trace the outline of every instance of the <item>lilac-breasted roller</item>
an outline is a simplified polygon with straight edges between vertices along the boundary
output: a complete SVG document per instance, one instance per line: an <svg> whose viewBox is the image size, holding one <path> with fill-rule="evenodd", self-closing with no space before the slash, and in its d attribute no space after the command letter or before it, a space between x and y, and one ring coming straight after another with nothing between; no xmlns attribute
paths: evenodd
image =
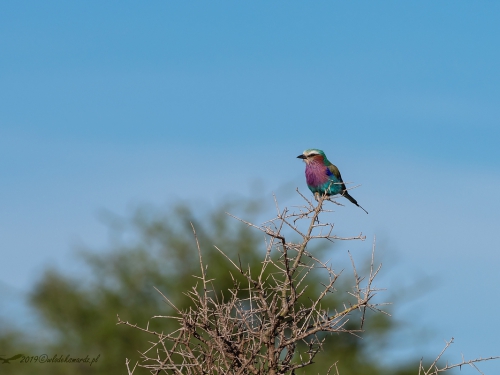
<svg viewBox="0 0 500 375"><path fill-rule="evenodd" d="M366 210L358 204L356 200L349 194L342 179L339 169L328 160L324 152L318 149L307 149L300 155L297 158L303 159L306 164L305 172L307 185L316 198L317 194L329 196L340 194L362 209L368 214Z"/></svg>

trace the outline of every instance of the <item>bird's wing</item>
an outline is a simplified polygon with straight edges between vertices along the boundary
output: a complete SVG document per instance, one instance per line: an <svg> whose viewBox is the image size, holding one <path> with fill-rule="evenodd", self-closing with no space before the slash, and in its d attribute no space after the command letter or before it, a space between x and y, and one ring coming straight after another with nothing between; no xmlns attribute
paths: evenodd
<svg viewBox="0 0 500 375"><path fill-rule="evenodd" d="M343 181L339 170L335 165L331 164L327 166L327 167L330 173L334 175L339 181Z"/></svg>

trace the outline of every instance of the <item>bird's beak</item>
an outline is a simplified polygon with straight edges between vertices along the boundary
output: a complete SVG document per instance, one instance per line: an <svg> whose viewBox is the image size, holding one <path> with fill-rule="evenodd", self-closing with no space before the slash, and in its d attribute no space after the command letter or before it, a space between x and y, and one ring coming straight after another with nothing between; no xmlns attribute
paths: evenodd
<svg viewBox="0 0 500 375"><path fill-rule="evenodd" d="M298 156L297 157L297 158L304 159L306 159L306 156L302 154Z"/></svg>

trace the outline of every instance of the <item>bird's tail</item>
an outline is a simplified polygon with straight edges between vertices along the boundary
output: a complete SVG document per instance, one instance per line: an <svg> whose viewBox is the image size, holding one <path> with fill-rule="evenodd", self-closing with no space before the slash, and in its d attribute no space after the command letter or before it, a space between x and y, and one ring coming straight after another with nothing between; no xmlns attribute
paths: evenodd
<svg viewBox="0 0 500 375"><path fill-rule="evenodd" d="M354 204L359 207L368 214L368 213L363 207L359 205L355 199L349 194L347 190L343 190L345 191L341 194Z"/></svg>

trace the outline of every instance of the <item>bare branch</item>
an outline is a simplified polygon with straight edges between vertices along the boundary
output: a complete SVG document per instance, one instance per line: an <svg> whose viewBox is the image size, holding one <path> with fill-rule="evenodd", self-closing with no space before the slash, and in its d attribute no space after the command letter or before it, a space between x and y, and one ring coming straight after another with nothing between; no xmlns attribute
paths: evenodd
<svg viewBox="0 0 500 375"><path fill-rule="evenodd" d="M460 368L463 366L468 365L474 368L479 373L485 375L477 368L476 363L498 359L500 359L500 356L494 356L486 358L481 358L481 357L471 360L467 360L462 356L462 362L450 365L448 363L443 367L440 368L437 363L442 357L446 351L454 342L453 336L450 341L446 341L445 347L443 349L429 367L426 370L423 365L423 360L420 361L419 371L418 375L436 375L443 372L450 370L454 368Z"/></svg>
<svg viewBox="0 0 500 375"><path fill-rule="evenodd" d="M373 243L368 274L360 273L349 251L349 256L354 277L349 292L338 292L336 285L343 271L335 272L331 264L312 254L314 244L318 241L351 240L365 240L364 235L338 236L334 231L334 224L321 221L328 201L339 204L328 197L316 195L316 204L297 191L304 201L304 205L289 209L281 209L275 196L276 217L260 225L229 215L242 223L265 234L265 253L259 265L243 266L240 257L234 261L224 249L214 245L233 268L234 275L230 270L233 286L228 290L217 290L215 278L209 280L195 228L191 223L198 253L200 275L193 275L199 282L184 294L191 300L191 307L182 310L158 290L172 309L172 313L152 317L171 320L178 328L166 333L151 330L148 324L143 328L118 318L118 322L155 336L148 349L141 353L141 361L131 369L126 359L128 375L132 375L137 366L149 369L154 374L164 373L171 374L291 374L313 363L316 355L323 350L326 338L321 332L361 336L368 311L387 313L381 309L386 304L372 302L379 291L373 284L382 266L375 264L375 238ZM499 357L481 358L439 368L438 362L451 343L453 338L427 370L421 361L419 368L419 375L431 375L468 364L477 370L475 363ZM327 370L326 374L334 373L340 375L336 361ZM332 294L340 303L332 304Z"/></svg>

